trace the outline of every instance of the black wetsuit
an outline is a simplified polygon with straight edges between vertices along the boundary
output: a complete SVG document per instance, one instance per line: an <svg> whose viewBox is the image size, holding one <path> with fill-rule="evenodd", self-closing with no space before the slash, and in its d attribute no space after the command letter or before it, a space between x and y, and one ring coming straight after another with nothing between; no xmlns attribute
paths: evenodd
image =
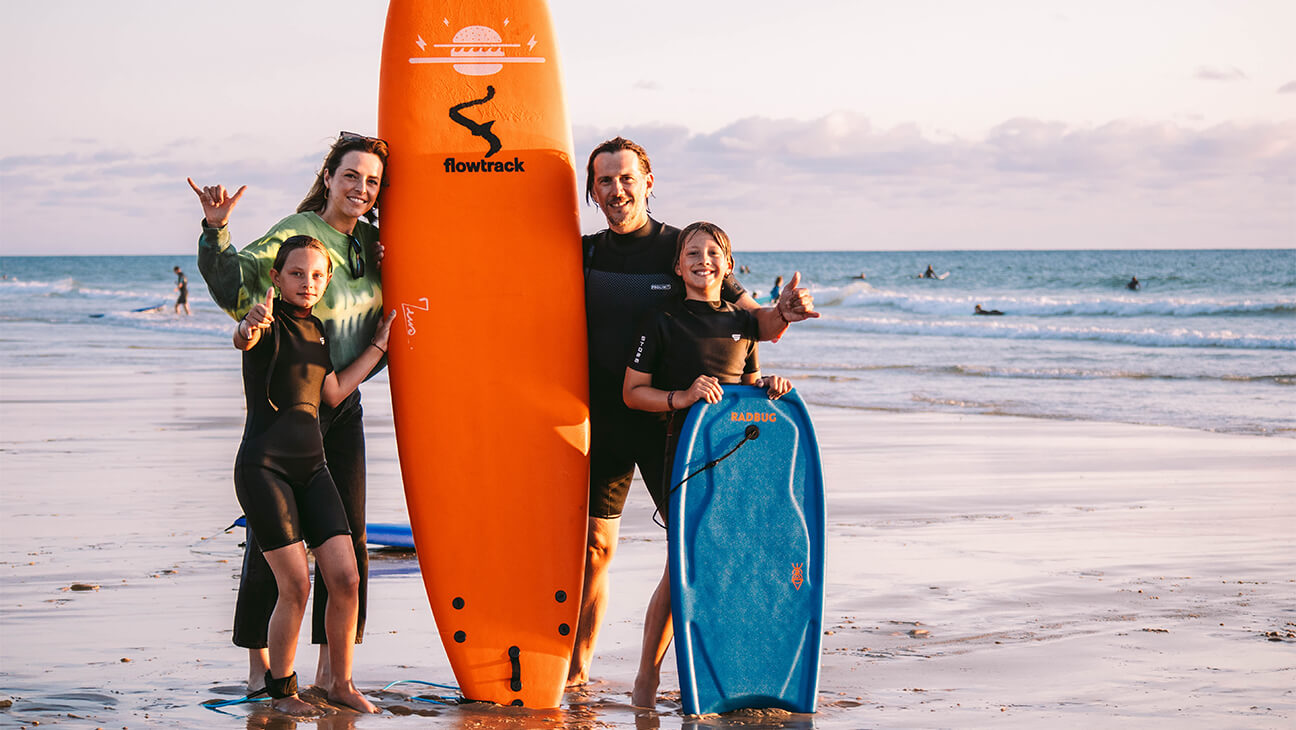
<svg viewBox="0 0 1296 730"><path fill-rule="evenodd" d="M333 371L321 322L309 313L276 300L273 326L263 332L258 343L243 354L243 375L247 412L245 430L235 465L235 489L252 533L263 552L283 547L304 540L312 548L335 536L351 533L342 502L326 464L318 414L324 378Z"/></svg>
<svg viewBox="0 0 1296 730"><path fill-rule="evenodd" d="M710 302L694 300L676 300L644 318L640 326L628 367L639 372L652 374L652 387L669 391L688 390L700 374L714 377L722 384L740 384L744 374L759 372L758 352L759 324L755 315L726 302ZM644 414L656 419L668 435L658 456L662 464L662 477L655 483L648 480L648 488L663 519L668 516L670 478L676 442L687 409L672 412Z"/></svg>
<svg viewBox="0 0 1296 730"><path fill-rule="evenodd" d="M181 272L177 272L177 277L178 297L176 303L177 305L187 303L188 294L187 277Z"/></svg>
<svg viewBox="0 0 1296 730"><path fill-rule="evenodd" d="M622 386L637 322L648 312L670 300L682 300L682 284L674 272L678 229L650 219L649 223L633 233L622 235L606 230L583 237L590 372L591 432L590 517L619 518L637 465L647 484L661 483L661 471L666 435L662 419L626 407L622 398ZM746 290L731 276L725 278L722 299L736 302Z"/></svg>

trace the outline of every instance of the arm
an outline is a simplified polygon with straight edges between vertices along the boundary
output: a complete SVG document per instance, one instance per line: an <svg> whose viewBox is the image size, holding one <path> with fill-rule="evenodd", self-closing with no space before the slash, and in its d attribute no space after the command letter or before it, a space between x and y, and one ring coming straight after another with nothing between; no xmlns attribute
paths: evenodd
<svg viewBox="0 0 1296 730"><path fill-rule="evenodd" d="M380 323L369 347L365 348L356 359L340 372L329 373L325 379L322 391L323 400L326 405L333 407L340 403L359 386L387 352L390 327L396 316L396 310L392 310Z"/></svg>
<svg viewBox="0 0 1296 730"><path fill-rule="evenodd" d="M264 330L268 329L273 320L274 287L270 287L267 291L264 300L253 306L247 315L237 323L233 337L234 348L244 351L252 349L259 341Z"/></svg>
<svg viewBox="0 0 1296 730"><path fill-rule="evenodd" d="M735 303L738 308L754 312L759 324L761 341L778 341L790 323L820 316L813 308L813 297L806 288L800 287L800 272L795 272L776 303L769 307L760 307L750 295L745 293Z"/></svg>
<svg viewBox="0 0 1296 730"><path fill-rule="evenodd" d="M251 308L260 288L268 282L262 280L257 263L251 256L240 256L240 252L231 245L227 225L233 209L246 190L245 185L232 195L221 185L200 187L189 177L188 182L200 201L204 214L198 248L198 267L214 301L228 314L235 319Z"/></svg>
<svg viewBox="0 0 1296 730"><path fill-rule="evenodd" d="M651 385L651 374L638 371L628 366L623 386L623 398L627 406L633 409L654 412L665 412L687 408L700 400L704 400L709 403L719 402L723 393L718 380L712 376L700 375L687 390L668 391L656 388Z"/></svg>

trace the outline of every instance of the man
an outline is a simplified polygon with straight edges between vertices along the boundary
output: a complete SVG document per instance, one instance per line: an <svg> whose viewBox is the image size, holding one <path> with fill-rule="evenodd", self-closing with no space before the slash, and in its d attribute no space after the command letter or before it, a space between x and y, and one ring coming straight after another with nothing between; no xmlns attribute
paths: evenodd
<svg viewBox="0 0 1296 730"><path fill-rule="evenodd" d="M586 201L593 200L607 220L608 229L583 237L590 367L591 430L591 461L589 522L583 593L568 681L569 687L586 683L589 677L589 667L608 596L608 572L618 539L620 515L637 465L656 502L664 497L657 488L664 480L662 459L667 435L661 420L648 413L630 410L622 401L622 388L636 319L668 296L682 297L674 276L675 248L679 230L650 218L647 203L654 186L650 160L644 148L619 136L596 147L587 164ZM725 278L721 298L758 314L761 340L777 340L791 322L819 316L806 289L798 287L800 273L796 273L773 306L762 308L731 275Z"/></svg>

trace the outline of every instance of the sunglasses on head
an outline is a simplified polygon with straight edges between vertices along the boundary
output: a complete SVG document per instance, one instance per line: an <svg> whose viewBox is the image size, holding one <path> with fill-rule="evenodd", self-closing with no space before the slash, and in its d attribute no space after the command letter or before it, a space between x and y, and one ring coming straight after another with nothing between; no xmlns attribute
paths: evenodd
<svg viewBox="0 0 1296 730"><path fill-rule="evenodd" d="M387 146L387 142L382 139L347 131L341 131L338 135L338 141L358 140L381 144L385 150Z"/></svg>

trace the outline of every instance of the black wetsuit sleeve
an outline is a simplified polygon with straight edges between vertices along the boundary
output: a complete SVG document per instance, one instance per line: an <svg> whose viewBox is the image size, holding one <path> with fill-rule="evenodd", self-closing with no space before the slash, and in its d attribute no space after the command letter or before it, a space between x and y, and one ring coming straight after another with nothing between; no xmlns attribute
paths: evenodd
<svg viewBox="0 0 1296 730"><path fill-rule="evenodd" d="M665 314L660 311L650 311L640 318L636 331L628 367L638 372L651 374L657 371L667 347L664 322Z"/></svg>
<svg viewBox="0 0 1296 730"><path fill-rule="evenodd" d="M724 279L722 283L721 294L721 300L729 302L737 302L747 291L743 285L730 272Z"/></svg>

